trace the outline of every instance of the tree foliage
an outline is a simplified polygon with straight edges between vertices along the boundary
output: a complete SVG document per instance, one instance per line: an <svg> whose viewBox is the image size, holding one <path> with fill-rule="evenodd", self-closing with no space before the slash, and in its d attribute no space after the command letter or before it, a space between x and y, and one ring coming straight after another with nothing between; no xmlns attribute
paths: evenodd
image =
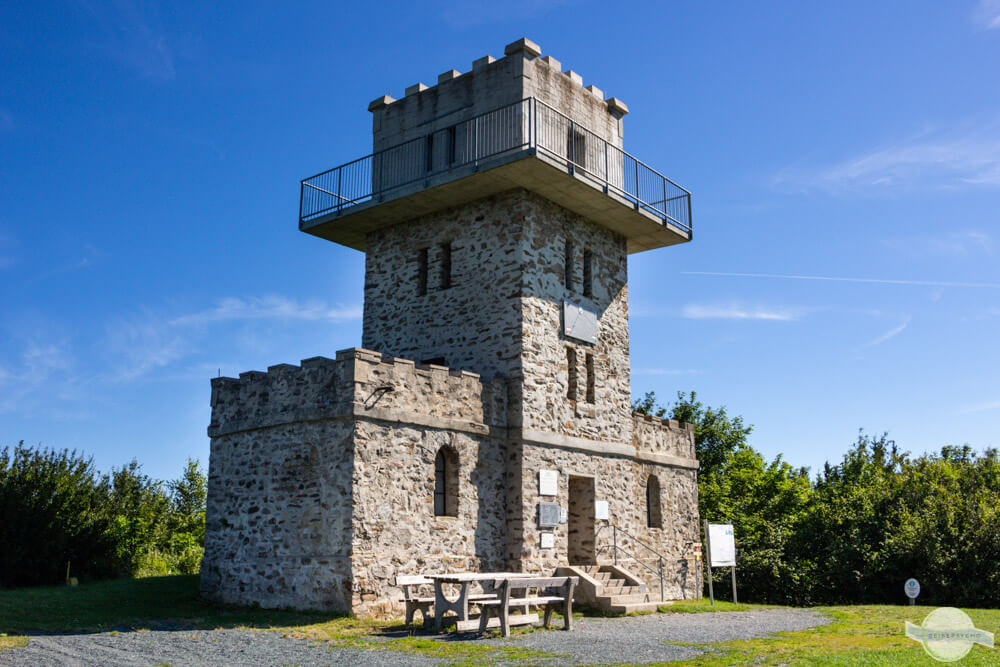
<svg viewBox="0 0 1000 667"><path fill-rule="evenodd" d="M992 603L1000 582L1000 458L993 448L980 454L968 447L944 446L940 452L914 457L900 450L887 434L875 437L861 433L837 465L828 463L813 480L806 469L792 467L779 456L769 462L746 442L753 428L723 409L706 407L692 393L679 393L673 405L661 406L652 392L634 403L637 411L694 423L696 451L699 459L699 509L702 519L734 525L738 552L737 574L742 598L762 602L799 604L901 602L903 581L912 576L921 581L923 602L972 606ZM725 572L718 571L719 592L726 591Z"/></svg>
<svg viewBox="0 0 1000 667"><path fill-rule="evenodd" d="M198 571L204 535L205 477L196 461L189 460L180 479L166 483L145 476L136 460L103 476L97 471L92 460L74 451L24 447L23 442L14 447L0 449L0 559L0 588L61 583L68 575L84 580L126 575L189 573Z"/></svg>

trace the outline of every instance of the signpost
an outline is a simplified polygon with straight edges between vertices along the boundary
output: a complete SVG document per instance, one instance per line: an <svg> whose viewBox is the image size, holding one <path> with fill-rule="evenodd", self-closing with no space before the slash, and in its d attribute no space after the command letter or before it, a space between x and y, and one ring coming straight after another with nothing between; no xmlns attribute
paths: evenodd
<svg viewBox="0 0 1000 667"><path fill-rule="evenodd" d="M915 605L915 600L918 596L920 592L920 584L915 578L909 578L904 585L904 591L909 600L910 606Z"/></svg>
<svg viewBox="0 0 1000 667"><path fill-rule="evenodd" d="M737 603L736 570L736 554L733 525L729 524L711 524L705 520L706 552L706 559L708 567L708 578L711 604L714 604L714 589L711 568L716 567L731 567L733 595L733 602Z"/></svg>

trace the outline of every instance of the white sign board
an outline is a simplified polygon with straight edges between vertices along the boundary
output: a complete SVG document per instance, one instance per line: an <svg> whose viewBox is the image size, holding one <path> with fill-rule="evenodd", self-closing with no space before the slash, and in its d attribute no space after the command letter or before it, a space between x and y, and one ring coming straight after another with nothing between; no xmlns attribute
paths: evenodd
<svg viewBox="0 0 1000 667"><path fill-rule="evenodd" d="M595 520L609 520L609 508L608 501L604 500L597 500L595 503Z"/></svg>
<svg viewBox="0 0 1000 667"><path fill-rule="evenodd" d="M552 470L539 470L538 474L539 484L539 495L544 496L554 496L558 495L558 471Z"/></svg>
<svg viewBox="0 0 1000 667"><path fill-rule="evenodd" d="M735 553L735 546L733 526L729 524L709 524L709 535L708 535L710 567L724 567L735 566L736 562Z"/></svg>
<svg viewBox="0 0 1000 667"><path fill-rule="evenodd" d="M909 578L904 585L904 591L908 598L913 599L917 598L920 592L920 584L915 578Z"/></svg>
<svg viewBox="0 0 1000 667"><path fill-rule="evenodd" d="M542 532L541 534L540 547L543 549L547 549L554 548L555 544L554 533L550 532Z"/></svg>
<svg viewBox="0 0 1000 667"><path fill-rule="evenodd" d="M598 336L598 318L596 312L568 301L564 301L563 314L565 335L589 343L596 343Z"/></svg>

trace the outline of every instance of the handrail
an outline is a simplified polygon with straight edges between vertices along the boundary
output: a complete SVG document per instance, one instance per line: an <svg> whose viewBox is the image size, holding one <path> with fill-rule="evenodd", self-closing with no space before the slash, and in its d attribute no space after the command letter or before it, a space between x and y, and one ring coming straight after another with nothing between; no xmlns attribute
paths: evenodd
<svg viewBox="0 0 1000 667"><path fill-rule="evenodd" d="M659 172L542 101L528 97L370 154L301 180L299 224L332 213L340 215L354 206L372 201L381 201L391 191L470 165L478 170L483 161L524 150L543 154L562 163L571 175L576 173L591 180L606 193L613 192L627 200L637 210L642 209L687 232L692 232L690 193Z"/></svg>
<svg viewBox="0 0 1000 667"><path fill-rule="evenodd" d="M623 529L619 528L614 524L610 524L612 531L612 546L614 565L618 567L618 552L620 551L624 554L649 571L658 576L659 580L660 594L660 601L664 600L665 585L664 584L664 562L665 556L640 540L634 535ZM620 531L638 545L646 549L656 556L658 560L658 568L654 569L637 556L618 544L618 532ZM599 535L605 527L602 525L596 534Z"/></svg>

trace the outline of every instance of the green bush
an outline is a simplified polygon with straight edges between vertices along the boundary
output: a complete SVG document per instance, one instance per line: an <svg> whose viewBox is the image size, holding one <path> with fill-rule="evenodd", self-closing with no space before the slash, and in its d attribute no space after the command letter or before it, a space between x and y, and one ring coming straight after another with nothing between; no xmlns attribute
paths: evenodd
<svg viewBox="0 0 1000 667"><path fill-rule="evenodd" d="M181 478L164 484L144 474L135 460L108 475L100 475L91 460L75 452L24 447L23 443L0 451L0 587L60 584L68 575L83 580L122 576L198 573L202 553L206 480L197 461L188 461Z"/></svg>

